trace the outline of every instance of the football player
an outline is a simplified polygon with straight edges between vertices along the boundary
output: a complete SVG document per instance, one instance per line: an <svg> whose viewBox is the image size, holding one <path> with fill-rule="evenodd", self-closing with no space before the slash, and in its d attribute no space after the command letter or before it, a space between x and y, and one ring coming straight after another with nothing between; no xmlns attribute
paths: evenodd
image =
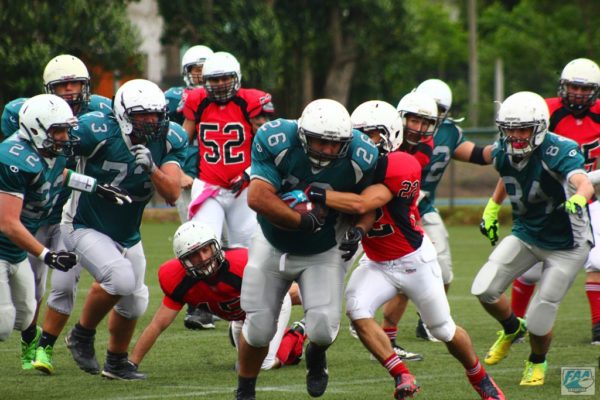
<svg viewBox="0 0 600 400"><path fill-rule="evenodd" d="M144 208L156 190L169 204L174 204L180 193L180 165L184 163L187 138L178 124L169 122L164 94L156 84L140 78L126 82L118 89L113 102L114 117L98 113L88 113L81 118L79 127L74 133L81 140L76 150L81 159L77 166L84 172L94 173L99 182L110 182L126 189L131 195L133 202L118 208L75 193L66 205L61 226L67 248L79 255L83 266L96 280L88 293L79 321L66 337L66 342L77 365L89 374L99 374L100 368L94 351L94 339L97 326L106 315L110 313L108 325L110 336L102 376L113 379L140 379L139 375L127 361L127 350L138 318L145 312L148 302L148 291L144 281L146 263L140 235L140 226Z"/></svg>
<svg viewBox="0 0 600 400"><path fill-rule="evenodd" d="M596 63L588 59L580 58L571 61L564 68L560 76L558 97L546 99L550 114L550 131L573 140L578 143L584 155L586 171L590 172L597 169L597 163L600 156L600 102L598 98L600 91L600 69ZM585 289L591 310L592 330L592 344L600 345L600 246L595 246L591 251L585 266L586 274L586 280ZM511 306L517 317L523 317L535 288L535 284L540 280L542 265L538 264L513 282L511 301ZM600 203L595 199L589 205L589 211L595 237L595 243L600 243ZM500 198L496 204L501 204Z"/></svg>
<svg viewBox="0 0 600 400"><path fill-rule="evenodd" d="M160 285L165 295L151 322L144 330L131 353L129 360L137 368L158 337L169 327L185 304L190 304L205 307L224 320L233 321L234 325L232 336L236 346L245 314L240 307L240 295L243 273L248 257L247 248L222 249L220 242L210 227L195 221L188 221L178 228L173 238L173 247L176 258L166 262L159 268L158 276ZM291 312L291 299L289 295L284 298L277 325L277 333L269 345L269 352L262 365L262 369L278 368L283 364L275 357Z"/></svg>
<svg viewBox="0 0 600 400"><path fill-rule="evenodd" d="M323 193L324 188L358 192L370 183L377 159L377 150L368 137L352 128L350 117L344 106L334 100L321 99L308 103L298 121L278 119L263 125L257 133L252 148L252 178L248 191L248 205L257 212L260 228L253 237L241 295L242 308L247 312L240 340L237 399L254 399L256 381L270 341L275 333L275 323L282 301L293 281L299 284L305 318L305 331L310 341L305 354L307 369L306 381L308 394L316 398L325 392L328 381L326 351L337 335L341 318L344 277L349 263L342 258L343 252L337 248L347 224L336 211L326 213L321 206L302 214L290 208L296 201L292 198L286 198L287 203L279 197L295 189L302 190L310 186Z"/></svg>
<svg viewBox="0 0 600 400"><path fill-rule="evenodd" d="M526 386L544 385L547 364L546 357L552 337L552 328L559 305L587 258L593 243L587 204L595 191L585 171L585 159L576 142L547 131L551 120L545 99L533 92L518 92L508 97L502 104L498 112L497 123L501 136L493 151L494 166L498 170L512 205L513 217L513 232L501 241L477 275L472 286L472 293L478 297L484 309L498 321L503 329L485 357L486 364L496 364L506 357L513 342L529 330L531 351L520 384ZM533 298L525 319L518 318L511 309L504 292L510 283L538 262L544 263L538 292Z"/></svg>
<svg viewBox="0 0 600 400"><path fill-rule="evenodd" d="M375 312L383 304L399 294L413 301L434 336L445 343L449 351L464 367L469 381L481 398L488 400L505 398L502 392L480 363L467 332L452 320L435 248L418 224L417 200L419 196L421 172L422 167L416 157L401 151L395 151L402 140L402 135L394 134L383 138L388 145L388 154L379 160L375 173L376 181L359 194L346 193L330 190L321 193L308 189L308 200L345 213L361 215L355 225L349 228L345 234L345 249L352 253L356 251L361 240L365 255L351 275L346 291L347 314L352 321L363 344L388 371L395 381L394 398L401 399L413 396L420 388L412 374L393 349L387 335L374 319ZM427 126L427 121L421 119L421 130Z"/></svg>

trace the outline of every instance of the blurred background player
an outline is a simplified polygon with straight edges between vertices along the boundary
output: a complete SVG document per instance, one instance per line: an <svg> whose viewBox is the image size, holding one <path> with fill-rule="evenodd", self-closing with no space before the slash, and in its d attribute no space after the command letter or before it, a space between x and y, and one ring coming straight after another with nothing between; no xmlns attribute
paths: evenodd
<svg viewBox="0 0 600 400"><path fill-rule="evenodd" d="M208 46L196 45L191 47L184 53L181 63L181 72L185 86L173 87L165 92L169 117L171 121L183 125L184 120L183 109L188 93L203 86L202 76L204 63L214 52ZM181 223L188 221L188 211L191 200L191 189L194 179L198 177L198 146L197 137L195 136L188 144L185 163L182 167L181 182L181 193L176 203ZM184 320L184 326L189 329L214 329L214 322L213 315L202 309L189 305Z"/></svg>
<svg viewBox="0 0 600 400"><path fill-rule="evenodd" d="M114 101L114 118L98 113L90 113L82 117L76 135L81 140L76 153L82 158L78 166L85 172L93 172L100 183L110 182L126 189L131 195L133 202L119 208L98 202L88 197L74 195L67 204L61 225L67 247L79 255L83 265L95 279L86 298L79 321L65 339L73 357L80 369L91 374L99 374L100 368L95 356L94 343L96 328L105 316L110 313L108 321L109 338L106 361L101 375L113 379L139 379L138 373L127 360L127 352L138 318L145 312L148 302L148 290L144 282L146 263L140 235L140 225L144 208L156 190L169 204L174 204L180 193L180 167L185 159L186 137L177 124L169 124L164 94L156 84L140 78L126 82L117 92Z"/></svg>
<svg viewBox="0 0 600 400"><path fill-rule="evenodd" d="M493 151L494 166L500 174L512 205L513 215L513 232L501 241L477 275L471 289L487 312L502 325L498 338L488 351L484 361L488 364L496 364L506 357L513 342L528 330L531 350L520 383L523 387L544 385L547 366L546 358L552 338L552 329L560 303L587 259L593 240L587 208L587 202L595 192L584 168L584 158L576 143L547 131L550 120L547 104L541 96L531 92L518 92L508 97L502 104L498 112L497 123L501 136ZM504 292L511 282L537 262L543 262L541 283L524 319L519 318L513 313Z"/></svg>

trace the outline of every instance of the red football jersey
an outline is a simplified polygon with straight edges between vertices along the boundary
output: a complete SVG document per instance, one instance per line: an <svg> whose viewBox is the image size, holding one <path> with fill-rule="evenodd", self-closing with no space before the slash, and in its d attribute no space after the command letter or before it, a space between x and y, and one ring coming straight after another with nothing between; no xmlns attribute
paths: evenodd
<svg viewBox="0 0 600 400"><path fill-rule="evenodd" d="M420 142L414 146L411 145L406 142L400 147L400 151L406 152L416 158L422 168L428 165L432 155L433 151L434 144L434 140L433 136L429 136L425 141Z"/></svg>
<svg viewBox="0 0 600 400"><path fill-rule="evenodd" d="M185 118L196 122L196 131L198 135L199 165L199 178L208 183L228 188L232 179L240 175L251 164L251 147L253 136L250 120L263 112L272 112L271 96L267 93L256 89L247 89L241 88L231 100L224 104L220 104L209 100L205 88L198 88L188 93L183 109L183 113Z"/></svg>
<svg viewBox="0 0 600 400"><path fill-rule="evenodd" d="M597 163L600 156L600 101L597 100L592 107L577 117L572 114L563 104L561 98L558 97L546 99L550 114L550 131L573 140L579 144L585 159L585 167L588 172L597 169Z"/></svg>
<svg viewBox="0 0 600 400"><path fill-rule="evenodd" d="M395 195L382 209L377 209L377 219L373 227L362 240L363 249L369 258L375 261L387 261L394 260L413 252L421 246L423 238L423 230L417 224L418 215L417 200L420 188L421 170L421 165L415 157L405 152L393 152L379 160L375 174L377 182L382 183Z"/></svg>
<svg viewBox="0 0 600 400"><path fill-rule="evenodd" d="M160 286L164 293L163 304L168 308L179 311L186 304L204 308L223 319L229 321L245 319L245 314L240 305L240 295L243 273L248 260L248 250L244 248L225 250L225 261L215 276L205 280L195 279L189 276L177 258L165 262L159 269L158 274Z"/></svg>

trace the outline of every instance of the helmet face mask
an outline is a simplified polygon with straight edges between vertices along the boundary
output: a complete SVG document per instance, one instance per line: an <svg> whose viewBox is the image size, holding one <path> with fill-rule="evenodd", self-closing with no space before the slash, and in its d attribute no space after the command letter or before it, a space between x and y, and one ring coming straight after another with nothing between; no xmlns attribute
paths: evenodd
<svg viewBox="0 0 600 400"><path fill-rule="evenodd" d="M353 128L358 130L364 133L371 138L381 155L394 151L399 148L402 143L403 137L403 130L402 121L397 111L391 104L381 101L368 101L358 106L352 113L351 118Z"/></svg>
<svg viewBox="0 0 600 400"><path fill-rule="evenodd" d="M19 135L26 140L30 141L43 158L53 158L59 156L69 156L73 155L73 147L76 143L79 140L70 134L70 129L78 127L77 119L68 104L58 96L47 94L35 96L29 99L24 103L19 112L19 124L20 128ZM63 140L57 140L56 136L61 134L65 129L67 134L67 139Z"/></svg>
<svg viewBox="0 0 600 400"><path fill-rule="evenodd" d="M180 226L175 233L173 240L173 246L174 252L189 276L200 279L208 278L216 274L225 260L225 257L220 244L216 237L215 233L207 226L193 221L188 221Z"/></svg>
<svg viewBox="0 0 600 400"><path fill-rule="evenodd" d="M90 100L90 75L84 63L76 57L69 55L59 55L51 60L46 66L43 75L44 85L46 93L56 95L63 98L71 107L76 112L80 112L82 107L86 107ZM81 88L78 93L67 90L68 83L76 82L81 83Z"/></svg>
<svg viewBox="0 0 600 400"><path fill-rule="evenodd" d="M508 97L502 104L498 112L496 123L500 131L500 138L505 148L505 150L512 160L519 162L528 158L538 146L542 143L547 132L549 121L549 113L547 105L544 99L540 96L531 92L518 92Z"/></svg>
<svg viewBox="0 0 600 400"><path fill-rule="evenodd" d="M217 52L208 58L204 64L203 69L203 84L209 99L219 103L225 103L232 99L237 93L241 87L241 81L242 77L239 63L235 57L229 53L225 52Z"/></svg>
<svg viewBox="0 0 600 400"><path fill-rule="evenodd" d="M328 99L318 99L308 104L305 108L298 122L298 130L299 138L304 150L308 157L311 164L314 168L324 168L329 166L334 161L346 157L352 137L352 127L350 117L345 107L336 101Z"/></svg>
<svg viewBox="0 0 600 400"><path fill-rule="evenodd" d="M169 126L169 122L165 96L158 86L152 82L142 79L136 79L127 82L119 88L115 96L113 106L114 112L122 132L131 137L133 143L141 143L161 140L165 138L168 132ZM149 118L144 115L155 114L159 118Z"/></svg>
<svg viewBox="0 0 600 400"><path fill-rule="evenodd" d="M182 76L187 87L198 87L202 86L202 78L203 66L207 58L211 56L213 52L209 47L201 45L193 46L186 51L182 58Z"/></svg>
<svg viewBox="0 0 600 400"><path fill-rule="evenodd" d="M595 103L600 93L600 69L596 63L588 59L582 58L573 60L566 65L563 70L560 77L558 94L561 98L564 106L576 115L584 112Z"/></svg>

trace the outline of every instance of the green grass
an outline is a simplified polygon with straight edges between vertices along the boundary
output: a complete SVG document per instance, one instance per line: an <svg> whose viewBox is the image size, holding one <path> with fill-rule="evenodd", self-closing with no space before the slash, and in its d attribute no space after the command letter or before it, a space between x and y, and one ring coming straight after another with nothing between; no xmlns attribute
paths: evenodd
<svg viewBox="0 0 600 400"><path fill-rule="evenodd" d="M232 399L237 380L233 367L237 356L227 337L227 324L221 320L214 331L193 332L183 328L183 311L172 327L162 335L139 369L148 374L149 380L137 382L121 382L107 381L80 371L73 362L61 336L55 348L55 374L47 377L36 371L21 371L19 363L19 336L16 331L0 348L0 399L131 399ZM510 400L560 399L560 366L597 366L600 349L589 345L590 335L589 311L583 287L584 277L582 272L562 304L555 327L553 345L548 357L549 365L546 385L536 388L522 388L518 385L529 350L528 344L515 345L508 358L498 365L487 368ZM499 325L489 317L469 291L472 280L492 249L474 227L450 227L455 277L449 296L455 321L469 331L478 354L481 358L495 339ZM359 341L349 336L347 320L344 316L340 334L328 353L330 377L330 384L323 399L390 399L393 387L392 380L383 367L371 360ZM424 342L413 337L416 318L415 309L411 304L400 325L398 342L409 350L423 353L426 360L407 364L422 386L418 399L450 400L478 398L467 382L462 367L447 353L444 344ZM155 276L157 267L172 255L170 238L177 227L171 223L146 223L143 227L144 245L148 262L146 282L150 288L150 306L138 325L134 341L149 321L163 298ZM258 399L306 399L304 362L297 366L261 373L258 384ZM75 322L91 280L86 271L80 281L76 312L68 324L69 329ZM96 348L100 363L104 361L107 338L106 320L98 328ZM295 309L292 317L300 317L301 309Z"/></svg>

